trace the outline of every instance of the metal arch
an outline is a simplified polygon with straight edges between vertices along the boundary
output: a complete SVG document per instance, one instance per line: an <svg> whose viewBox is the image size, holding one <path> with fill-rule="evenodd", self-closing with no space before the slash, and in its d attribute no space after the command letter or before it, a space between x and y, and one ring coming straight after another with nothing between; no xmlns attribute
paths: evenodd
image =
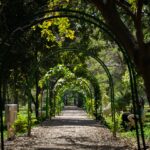
<svg viewBox="0 0 150 150"><path fill-rule="evenodd" d="M62 78L62 76L61 76L57 78L55 82L51 88L51 92L55 93L53 92L55 91L53 91L55 87L55 86L60 78ZM90 93L91 98L92 100L92 93ZM54 109L54 116L55 114L55 108L52 109ZM50 105L51 109L53 108L51 106ZM91 92L91 90L88 91ZM86 86L88 87L87 84ZM88 89L90 89L89 87ZM52 98L54 98L53 96ZM53 106L55 107L55 105ZM50 116L51 118L51 115Z"/></svg>
<svg viewBox="0 0 150 150"><path fill-rule="evenodd" d="M90 88L86 83L84 80L84 83L86 86L90 95L91 101L92 99L92 92Z"/></svg>
<svg viewBox="0 0 150 150"><path fill-rule="evenodd" d="M95 107L96 105L96 117L97 115L97 109L98 105L97 104L97 100L95 100L95 105L96 103ZM55 53L62 51L64 50L57 50L59 51L55 51ZM75 51L77 49L72 49ZM88 80L91 82L89 79ZM53 87L52 88L53 90ZM95 91L95 90L94 89L94 91Z"/></svg>
<svg viewBox="0 0 150 150"><path fill-rule="evenodd" d="M93 96L92 97L92 92L90 88L86 82L84 80L83 82L86 87L87 87L89 95L90 95L90 99L92 100Z"/></svg>
<svg viewBox="0 0 150 150"><path fill-rule="evenodd" d="M35 16L43 15L47 13L60 12L65 12L66 14L67 15L62 14L64 15L52 16L44 18L35 19L31 24L30 23L28 27L28 25L23 27L22 29L21 27L22 30L26 30L26 28L28 28L38 23L39 25L39 23L44 21L47 20L56 18L65 17L80 19L84 19L86 21L98 26L103 30L107 31L108 34L112 36L115 41L116 41L116 38L114 39L114 35L110 32L109 27L103 22L97 18L88 14L84 13L85 12L80 11L65 9L58 9L54 10L49 10L36 13ZM126 59L127 61L128 59L127 64L129 60L130 60L128 56L126 51L125 51L121 48L120 43L119 44L117 39L117 44L118 44ZM14 34L18 30L20 31L20 27L19 29L16 30L12 33ZM132 63L127 65L131 67L131 70L133 70L131 66L131 64L133 63L129 62ZM76 13L74 14L69 15L71 14L69 14L68 16L68 13ZM82 16L78 16L75 14L78 14ZM129 77L134 79L134 77L132 74L133 77ZM133 72L130 73L133 74ZM93 20L88 20L91 19ZM135 81L134 82L135 84Z"/></svg>
<svg viewBox="0 0 150 150"><path fill-rule="evenodd" d="M134 65L129 56L127 51L122 47L118 40L119 39L116 39L116 43L117 43L119 48L123 54L124 57L127 64L129 73L130 81L131 90L132 98L132 103L133 107L134 115L136 115L136 112L138 109L137 105L139 105L139 101L137 89L136 77L136 73ZM140 136L141 135L142 142L143 146L143 149L146 150L146 147L144 134L143 127L141 119L141 116L139 115L140 130L141 134L140 134L139 133L138 121L136 117L135 118L136 133L137 139L138 150L142 149L141 148L140 140Z"/></svg>
<svg viewBox="0 0 150 150"><path fill-rule="evenodd" d="M53 55L53 54L66 51L69 52L75 52L75 51L83 53L87 55L88 56L90 56L99 62L100 65L102 66L106 73L108 77L111 88L111 102L114 103L114 86L112 77L110 72L109 71L109 70L103 61L92 52L94 51L88 52L84 52L77 48L63 48L65 49L61 48L63 49L59 49L56 51L54 51L54 53L47 56L48 59L49 57L49 56ZM43 61L46 59L42 60Z"/></svg>
<svg viewBox="0 0 150 150"><path fill-rule="evenodd" d="M133 63L131 60L127 51L123 46L119 40L110 30L109 26L108 26L103 22L97 18L94 17L83 12L83 13L79 11L73 11L74 10L68 11L70 10L57 9L59 10L53 10L50 12L57 12L57 11L61 12L60 10L62 10L62 12L70 12L81 15L83 16L80 16L68 14L55 16L51 16L46 18L43 18L38 20L33 18L33 20L30 24L28 23L24 26L16 28L11 34L12 35L8 35L8 37L2 41L1 45L5 45L5 42L12 37L13 37L14 34L19 31L23 32L27 30L32 26L38 24L43 21L46 20L57 18L67 17L71 18L82 19L87 22L91 23L95 25L101 29L111 37L116 43L121 51L122 52L127 64L129 72L130 78L131 87L132 99L133 104L134 112L135 113L137 109L136 103L139 104L139 102L137 90L137 86L135 72ZM137 119L136 121L136 133L137 137L138 149L140 149L139 128L138 130ZM142 126L141 121L140 122L140 127L143 144L143 148L146 149L144 137L143 127ZM4 55L8 53L9 51L9 49L7 49ZM40 17L40 13L42 14L42 12L41 12L38 14ZM87 18L84 17L86 16ZM94 20L89 20L92 19ZM4 61L3 59L2 62ZM140 119L141 120L141 117ZM3 144L3 141L2 142Z"/></svg>
<svg viewBox="0 0 150 150"><path fill-rule="evenodd" d="M60 76L57 77L55 81L52 85L50 85L50 87L52 89L48 90L48 87L49 85L48 85L48 80L46 81L46 86L47 86L47 93L49 93L49 98L51 93L52 94L55 87L55 86L60 78L64 77L60 75ZM51 102L53 102L49 99L49 104L50 104L50 107L52 111L52 106L51 106ZM92 100L92 94L91 93L92 93L89 87L89 92ZM46 102L47 108L48 108L48 102ZM51 118L51 114L52 114L52 112L50 112L50 118ZM46 112L48 118L48 112ZM55 115L55 111L54 111L54 115ZM47 97L47 100L48 100L48 97ZM49 71L47 73L49 73ZM49 79L51 81L51 79ZM57 54L57 51L56 51ZM86 85L87 86L87 85ZM52 93L51 92L52 92ZM90 92L91 92L91 93ZM53 97L52 97L53 98Z"/></svg>
<svg viewBox="0 0 150 150"><path fill-rule="evenodd" d="M99 62L99 63L102 67L106 73L108 77L109 81L110 88L110 92L111 106L112 120L114 124L113 135L116 136L116 124L115 115L115 111L114 102L115 104L114 99L114 85L112 76L109 70L105 64L100 58L95 55L94 50L89 52L83 52L82 50L82 54L83 53L87 55L87 56L91 56L93 58L98 62ZM69 48L70 49L63 48L65 49L60 49L56 51L54 51L54 53L47 56L48 57L52 55L57 53L66 51L69 52L73 52L78 51L76 52L81 52L81 51L81 50L76 48L77 49ZM45 60L44 58L43 62Z"/></svg>
<svg viewBox="0 0 150 150"><path fill-rule="evenodd" d="M106 68L104 70L106 71L110 82L111 92L111 98L112 106L111 104L112 108L112 113L114 113L112 116L112 118L114 122L114 130L113 134L114 136L116 135L115 130L116 132L115 119L115 107L113 107L114 105L113 106L114 102L114 93L113 82L112 77L110 73L108 68L107 67L101 60L101 59L95 57L94 53L93 52L91 53L87 53L87 55L92 55L90 56L94 58L104 67L102 68ZM127 62L129 66L129 71L131 86L131 90L133 91L135 90L134 87L135 86L134 83L131 82L136 79L134 78L136 77L132 77L134 75L135 76L135 74L134 68L131 67L133 66L130 66L129 62ZM140 140L138 135L137 137L137 141L139 141L138 143L138 147L140 150ZM77 51L81 52L80 51L79 49L68 49L68 51ZM135 104L136 101L132 101L133 103L134 111L137 111L134 109L138 109L134 107L136 107ZM137 127L138 129L137 120L136 123L136 132L138 132L138 131ZM143 144L145 141L144 139L143 141L144 136L145 135L141 134L143 136L142 139ZM58 52L65 51L63 50L54 51L57 53ZM132 98L133 100L133 96L137 96L133 94L137 94L136 93L132 93ZM142 125L142 122L139 124ZM134 72L132 72L133 70ZM138 91L134 91L136 92ZM135 82L137 81L134 81ZM142 130L141 131L142 133ZM144 147L144 144L143 145Z"/></svg>
<svg viewBox="0 0 150 150"><path fill-rule="evenodd" d="M93 24L100 27L103 31L103 29L108 30L110 30L108 25L106 24L101 20L100 19L93 16L82 11L73 10L67 9L56 9L54 10L46 10L45 12L45 10L34 14L26 24L22 26L20 26L13 31L9 36L10 37L11 37L16 33L19 31L24 32L26 30L30 29L30 27L31 27L38 24L44 22L42 21L58 18L65 18L63 17L73 18L81 20L82 18L85 21ZM64 14L54 15L56 16L52 15L49 15L49 17L44 17L42 16L40 19L40 15L45 15L43 14L50 13L54 13L56 12L62 13ZM111 34L111 31L110 32Z"/></svg>
<svg viewBox="0 0 150 150"><path fill-rule="evenodd" d="M36 19L32 22L30 22L32 23L21 28L17 28L12 34L13 34L18 31L23 30L28 30L26 29L34 25L39 24L39 23L44 21L47 20L57 18L66 17L80 19L84 19L84 20L93 24L99 27L110 35L111 35L112 38L113 36L113 38L116 42L116 38L115 40L113 34L110 31L108 26L103 22L97 18L85 13L81 11L72 10L66 9L59 9L55 10L49 10L36 13L35 12L35 16L43 15L47 13L59 12L63 12L67 13L66 15L51 16L49 17L44 18ZM81 15L81 17L76 15L71 14L71 15L69 14L68 16L68 12L69 13L73 13ZM88 17L86 18L83 17ZM88 19L93 19L91 20Z"/></svg>

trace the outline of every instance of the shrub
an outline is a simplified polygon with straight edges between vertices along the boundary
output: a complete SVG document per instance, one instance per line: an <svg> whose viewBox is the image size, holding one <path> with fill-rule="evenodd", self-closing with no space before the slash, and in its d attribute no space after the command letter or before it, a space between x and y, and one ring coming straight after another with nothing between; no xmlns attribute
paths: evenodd
<svg viewBox="0 0 150 150"><path fill-rule="evenodd" d="M28 131L27 130L28 125L28 121L26 116L19 113L18 112L17 119L14 123L14 128L16 132L21 133Z"/></svg>
<svg viewBox="0 0 150 150"><path fill-rule="evenodd" d="M18 113L17 118L17 120L15 121L13 126L15 130L15 132L19 133L23 133L27 131L28 125L28 117L27 116L20 113ZM33 124L37 123L37 118L36 120L35 116L31 116L31 125L35 125Z"/></svg>
<svg viewBox="0 0 150 150"><path fill-rule="evenodd" d="M150 126L146 126L144 129L144 133L145 137L149 142L150 140Z"/></svg>
<svg viewBox="0 0 150 150"><path fill-rule="evenodd" d="M116 124L115 122L115 127L116 131L121 130L122 126L121 128L121 120L122 122L121 118L121 114L116 113L115 118ZM114 123L112 121L112 117L108 116L110 117L107 117L105 118L106 124L108 127L108 129L109 127L112 131L114 127Z"/></svg>
<svg viewBox="0 0 150 150"><path fill-rule="evenodd" d="M112 117L108 116L109 117L105 117L106 125L109 129L113 129L113 126Z"/></svg>

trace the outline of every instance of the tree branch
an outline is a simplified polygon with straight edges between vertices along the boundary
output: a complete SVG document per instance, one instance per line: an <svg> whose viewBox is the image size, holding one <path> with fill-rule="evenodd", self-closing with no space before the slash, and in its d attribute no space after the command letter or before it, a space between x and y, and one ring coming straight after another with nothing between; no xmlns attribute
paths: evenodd
<svg viewBox="0 0 150 150"><path fill-rule="evenodd" d="M143 37L142 25L141 21L142 17L142 10L143 4L143 0L139 0L137 1L137 5L136 20L135 24L136 30L136 36L139 43L139 46L142 47L144 42L143 40L144 38L143 39L144 35Z"/></svg>
<svg viewBox="0 0 150 150"><path fill-rule="evenodd" d="M126 13L130 16L131 16L131 17L135 23L136 18L135 20L135 16L134 13L128 8L130 7L124 4L124 3L117 0L115 1L116 5L117 5L123 9L123 11L124 9Z"/></svg>

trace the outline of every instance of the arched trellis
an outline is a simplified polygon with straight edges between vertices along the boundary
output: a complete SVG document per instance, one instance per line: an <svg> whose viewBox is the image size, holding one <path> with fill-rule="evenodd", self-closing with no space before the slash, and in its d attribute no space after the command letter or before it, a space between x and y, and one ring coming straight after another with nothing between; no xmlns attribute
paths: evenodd
<svg viewBox="0 0 150 150"><path fill-rule="evenodd" d="M70 87L66 89L63 90L66 91L75 91L79 93L83 93L81 94L84 95L83 91L86 91L86 95L87 93L87 92L84 88L82 90L82 86L81 86L77 84L76 86L75 84L73 88L72 86L70 89ZM90 99L92 99L91 94L92 96L92 91L91 91L89 86L87 85L84 80L82 80L84 84L85 83L85 87L87 88L89 95L90 93ZM78 90L74 90L74 87L79 87L80 88L79 92ZM63 87L65 84L66 83L62 84L60 88L64 89L63 88ZM57 92L57 91L53 91L56 93L53 95L57 96L55 95ZM76 79L75 78L75 80L76 80ZM71 82L72 82L72 81L71 80ZM56 86L57 86L57 85L56 84ZM77 89L78 89L79 88L77 88Z"/></svg>
<svg viewBox="0 0 150 150"><path fill-rule="evenodd" d="M94 82L93 83L93 78L89 78L85 76L82 78L85 78L87 80L92 84L94 91L95 103L95 106L97 106L99 105L96 105L97 104L97 100L99 99L95 98L98 96L96 96L97 94L100 95L100 93L97 93L98 91L96 93L96 89L93 84ZM52 91L53 89L57 83L58 80L64 76L65 78L65 74L61 73L60 74L57 78L54 79L57 81L54 81L54 85L53 83L51 89ZM49 71L46 73L46 77L50 74ZM61 70L60 71L60 72L64 72L64 69L63 69ZM57 73L59 74L58 71ZM61 66L61 68L62 68L62 67ZM75 75L76 75L76 74L75 73ZM82 76L82 75L81 74L81 76ZM50 80L50 79L49 78L49 80ZM47 83L47 85L48 85L48 84ZM97 107L96 108L97 110Z"/></svg>
<svg viewBox="0 0 150 150"><path fill-rule="evenodd" d="M81 77L80 79L82 80L82 84L84 84L87 90L85 90L86 92L86 96L88 94L92 102L93 96L92 91L90 87L84 79L83 77L83 81ZM71 90L70 87L69 90ZM83 88L82 90L84 90ZM68 90L68 89L67 88L67 90ZM72 90L73 90L73 89L72 88ZM80 90L80 92L81 92L81 91Z"/></svg>
<svg viewBox="0 0 150 150"><path fill-rule="evenodd" d="M47 89L47 95L49 92L49 97L51 97L51 101L50 99L49 102L51 102L52 102L52 100L54 97L53 98L52 94L54 91L54 89L57 84L57 83L59 80L60 79L65 77L65 75L62 75L62 74L56 78L55 77L55 82L54 80L53 84L48 84L48 81L49 83L52 79L48 77L49 72L49 70L46 74L46 78L47 77L49 78L47 79L46 80L46 84L45 82ZM51 103L50 104L50 109L52 112L52 109L54 110L54 114L55 116L55 110L54 109L56 108L53 108L52 107ZM86 85L88 87L89 93L90 91L91 92L90 88ZM91 100L92 98L92 94L90 92ZM46 102L46 106L48 107L48 102ZM50 119L52 116L51 114L52 114L50 111ZM48 117L48 112L46 112L47 115L46 116ZM73 77L73 79L77 79L75 78ZM63 73L63 70L59 70L62 71ZM45 100L48 100L48 96L47 99Z"/></svg>
<svg viewBox="0 0 150 150"><path fill-rule="evenodd" d="M46 117L48 117L48 101L49 101L50 105L50 119L52 115L52 101L53 100L48 100L48 96L49 94L49 98L52 97L53 92L52 91L55 86L60 78L64 77L65 75L65 71L66 69L68 74L69 72L71 74L70 70L68 68L58 67L58 69L59 69L57 73L59 76L56 77L54 76L55 74L54 75L50 74L52 70L50 70L46 73L45 77L46 81L45 80L46 83L47 91L46 106L47 110L46 108ZM61 68L63 69L60 69Z"/></svg>
<svg viewBox="0 0 150 150"><path fill-rule="evenodd" d="M114 95L114 85L112 76L108 68L105 64L96 54L94 50L95 49L93 49L89 51L81 51L80 49L76 48L64 48L56 50L55 50L53 54L48 55L44 60L57 53L64 52L64 51L71 52L76 52L80 53L78 52L82 53L81 52L85 54L87 56L89 56L95 59L100 65L104 70L108 78L110 89L110 94L111 106L111 110L112 120L114 124L113 129L113 136L116 136L116 127L115 112L115 103L114 98L115 100Z"/></svg>
<svg viewBox="0 0 150 150"><path fill-rule="evenodd" d="M130 76L131 90L132 96L132 100L134 112L135 115L136 111L136 110L140 108L139 104L139 100L138 96L136 78L136 72L133 63L130 58L127 51L126 50L117 37L112 33L110 29L104 22L97 18L93 16L80 11L66 9L62 9L52 10L45 11L41 9L40 12L36 13L34 17L30 18L27 22L27 23L22 26L20 26L13 31L7 38L2 41L1 46L6 46L5 43L5 42L9 40L18 32L24 32L29 29L30 29L31 26L38 24L46 20L50 20L50 19L66 17L72 18L81 19L88 22L93 24L100 28L103 31L109 35L116 43L121 51L122 52L127 64ZM140 134L141 136L143 144L143 148L146 149L146 147L144 137L143 127L140 114L139 113L140 118L139 121L140 125L140 129L141 135L140 133L139 135L139 130L137 122L137 120L135 121L136 125L136 131L137 139L138 149L141 149L140 141ZM38 17L42 17L40 16L47 13L51 13L54 12L62 12L62 14L56 16L52 16L40 18ZM1 146L4 150L3 133L1 130ZM4 56L4 59L6 54L9 53L9 49L7 46ZM3 129L3 123L1 118L1 125L2 131ZM2 119L2 106L1 104L1 108L0 113ZM2 101L1 96L0 99L0 103L2 104ZM10 45L12 45L13 44L11 40ZM2 62L1 66L3 65L3 61L5 60L2 60ZM1 85L0 83L0 87L1 89Z"/></svg>

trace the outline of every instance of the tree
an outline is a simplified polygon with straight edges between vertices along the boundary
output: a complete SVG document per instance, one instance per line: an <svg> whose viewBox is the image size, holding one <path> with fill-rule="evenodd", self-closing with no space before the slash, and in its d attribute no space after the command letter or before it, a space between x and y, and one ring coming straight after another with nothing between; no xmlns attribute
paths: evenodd
<svg viewBox="0 0 150 150"><path fill-rule="evenodd" d="M150 72L150 34L145 33L150 31L149 26L149 22L148 15L150 11L150 3L148 0L142 1L144 0L127 0L129 1L123 0L100 0L102 1L94 0L90 1L97 6L97 7L100 11L101 12L104 19L108 25L110 29L114 34L120 41L123 46L127 51L131 59L134 62L137 72L143 77L145 85L148 100L149 100L150 103L150 78L149 80ZM132 24L129 26L126 25L126 19L131 19ZM132 26L132 27L135 30L131 30L131 27ZM125 18L123 14L128 18L125 19Z"/></svg>

